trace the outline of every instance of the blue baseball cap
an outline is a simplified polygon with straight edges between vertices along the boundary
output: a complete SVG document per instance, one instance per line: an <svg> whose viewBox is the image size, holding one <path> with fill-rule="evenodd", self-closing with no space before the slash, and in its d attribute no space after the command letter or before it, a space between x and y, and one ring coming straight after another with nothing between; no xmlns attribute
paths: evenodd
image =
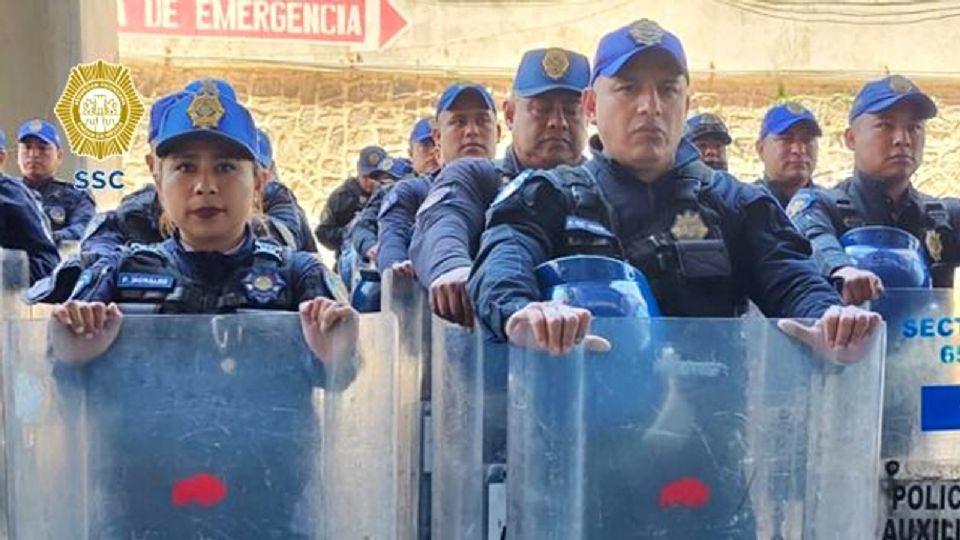
<svg viewBox="0 0 960 540"><path fill-rule="evenodd" d="M401 178L414 171L412 163L409 159L401 158L395 158L393 161L393 165L391 168L391 175L397 178Z"/></svg>
<svg viewBox="0 0 960 540"><path fill-rule="evenodd" d="M780 135L787 131L793 126L804 121L813 127L817 137L822 136L822 131L816 118L812 111L800 104L795 102L787 102L775 106L768 110L764 117L761 127L760 138L762 139L769 135Z"/></svg>
<svg viewBox="0 0 960 540"><path fill-rule="evenodd" d="M185 92L183 98L175 101L168 107L161 121L156 140L156 154L162 157L169 149L174 142L190 137L206 136L219 138L237 145L242 148L251 160L258 160L258 134L253 118L247 109L233 100L220 94L217 86L211 82L201 86L197 92Z"/></svg>
<svg viewBox="0 0 960 540"><path fill-rule="evenodd" d="M6 142L7 144L5 132L1 129L0 130L0 150L5 150L6 148Z"/></svg>
<svg viewBox="0 0 960 540"><path fill-rule="evenodd" d="M661 49L669 53L680 67L684 75L688 75L687 62L682 44L677 36L665 30L655 22L648 19L641 19L607 34L601 39L596 52L590 84L594 83L599 76L614 77L636 54L649 50Z"/></svg>
<svg viewBox="0 0 960 540"><path fill-rule="evenodd" d="M422 118L416 122L410 135L410 141L416 143L421 143L433 139L433 132L434 124L431 118Z"/></svg>
<svg viewBox="0 0 960 540"><path fill-rule="evenodd" d="M708 135L715 136L721 139L724 145L728 145L732 143L732 139L725 124L720 117L711 113L702 113L691 117L687 120L685 128L685 137L692 141Z"/></svg>
<svg viewBox="0 0 960 540"><path fill-rule="evenodd" d="M590 68L589 61L586 56L559 48L530 50L526 52L521 59L514 81L513 90L514 94L521 97L533 97L557 89L567 90L580 93L590 84Z"/></svg>
<svg viewBox="0 0 960 540"><path fill-rule="evenodd" d="M153 103L150 109L148 133L148 143L153 144L159 132L160 124L165 112L173 103L187 95L187 92L181 91L163 96Z"/></svg>
<svg viewBox="0 0 960 540"><path fill-rule="evenodd" d="M496 108L494 100L490 93L486 88L479 84L466 82L467 83L457 83L450 86L443 92L437 106L437 116L449 109L464 92L474 92L481 98L488 109L496 113Z"/></svg>
<svg viewBox="0 0 960 540"><path fill-rule="evenodd" d="M60 149L62 147L59 135L56 129L51 123L41 119L37 118L24 122L19 128L17 138L18 142L23 142L26 138L33 137L37 138Z"/></svg>
<svg viewBox="0 0 960 540"><path fill-rule="evenodd" d="M873 114L882 112L899 103L906 101L914 104L920 109L921 119L925 120L937 116L938 110L934 101L909 79L900 75L893 75L888 77L866 83L857 95L849 115L849 121L852 125L853 121L863 114Z"/></svg>
<svg viewBox="0 0 960 540"><path fill-rule="evenodd" d="M376 146L369 146L362 149L359 156L357 166L358 174L362 176L369 176L378 173L384 173L391 176L395 176L393 172L394 161L383 148Z"/></svg>
<svg viewBox="0 0 960 540"><path fill-rule="evenodd" d="M273 153L271 141L267 133L261 129L257 129L258 139L258 160L261 166L265 168L269 168L273 162Z"/></svg>
<svg viewBox="0 0 960 540"><path fill-rule="evenodd" d="M199 91L205 84L211 83L215 85L220 95L233 101L237 101L236 93L233 87L227 82L225 80L212 78L205 78L192 81L185 86L184 90L195 93Z"/></svg>

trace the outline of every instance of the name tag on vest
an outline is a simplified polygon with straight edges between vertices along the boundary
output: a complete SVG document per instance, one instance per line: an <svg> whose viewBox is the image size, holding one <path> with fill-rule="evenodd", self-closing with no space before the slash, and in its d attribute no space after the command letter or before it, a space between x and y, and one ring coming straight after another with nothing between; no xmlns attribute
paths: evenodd
<svg viewBox="0 0 960 540"><path fill-rule="evenodd" d="M118 278L118 288L125 289L154 289L172 290L174 286L175 280L173 276L158 274L132 273L119 273Z"/></svg>

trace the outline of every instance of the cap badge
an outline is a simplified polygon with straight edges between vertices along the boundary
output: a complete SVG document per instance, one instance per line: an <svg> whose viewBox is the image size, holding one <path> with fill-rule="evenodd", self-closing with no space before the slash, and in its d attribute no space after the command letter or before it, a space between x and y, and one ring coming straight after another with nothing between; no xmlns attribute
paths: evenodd
<svg viewBox="0 0 960 540"><path fill-rule="evenodd" d="M200 90L196 93L187 109L187 113L192 122L194 127L208 129L215 129L225 113L225 110L219 99L219 92L215 84L212 80L206 80L202 82Z"/></svg>
<svg viewBox="0 0 960 540"><path fill-rule="evenodd" d="M380 157L377 152L371 152L367 157L367 161L370 166L375 166L379 163L380 159Z"/></svg>
<svg viewBox="0 0 960 540"><path fill-rule="evenodd" d="M899 94L902 94L910 92L914 90L914 86L911 81L900 75L893 75L889 81L889 86L891 90Z"/></svg>
<svg viewBox="0 0 960 540"><path fill-rule="evenodd" d="M659 44L662 40L666 32L659 24L648 19L642 19L631 24L628 30L628 33L635 43L642 46L649 46Z"/></svg>
<svg viewBox="0 0 960 540"><path fill-rule="evenodd" d="M558 80L565 76L569 71L571 66L570 61L566 52L559 49L548 49L545 53L541 63L544 73L553 80Z"/></svg>
<svg viewBox="0 0 960 540"><path fill-rule="evenodd" d="M40 131L42 128L42 123L39 119L35 119L30 122L28 127L30 131L35 133Z"/></svg>
<svg viewBox="0 0 960 540"><path fill-rule="evenodd" d="M807 112L806 108L798 103L794 102L789 102L785 105L788 112L795 115L799 115Z"/></svg>

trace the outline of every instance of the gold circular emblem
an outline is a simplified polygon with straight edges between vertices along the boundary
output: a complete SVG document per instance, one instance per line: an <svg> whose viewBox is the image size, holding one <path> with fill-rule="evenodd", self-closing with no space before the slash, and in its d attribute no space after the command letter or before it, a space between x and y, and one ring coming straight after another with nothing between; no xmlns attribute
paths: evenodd
<svg viewBox="0 0 960 540"><path fill-rule="evenodd" d="M803 114L807 111L805 107L799 103L793 102L789 102L785 104L787 110L791 113L795 115Z"/></svg>
<svg viewBox="0 0 960 540"><path fill-rule="evenodd" d="M895 75L890 78L889 83L890 89L899 94L907 93L914 90L914 84L908 79L899 75Z"/></svg>
<svg viewBox="0 0 960 540"><path fill-rule="evenodd" d="M377 165L380 159L380 157L377 152L373 152L368 155L368 156L367 160L369 165L373 166Z"/></svg>
<svg viewBox="0 0 960 540"><path fill-rule="evenodd" d="M571 66L569 58L567 53L560 49L550 49L545 52L541 65L545 74L552 79L559 80L567 74Z"/></svg>
<svg viewBox="0 0 960 540"><path fill-rule="evenodd" d="M187 113L193 123L194 127L209 129L215 129L218 125L225 112L219 98L219 92L214 81L208 79L202 82L200 90L194 95L193 99L187 109Z"/></svg>
<svg viewBox="0 0 960 540"><path fill-rule="evenodd" d="M252 284L255 289L262 292L270 291L274 285L273 281L270 277L266 276L259 276L254 279Z"/></svg>
<svg viewBox="0 0 960 540"><path fill-rule="evenodd" d="M143 103L136 90L128 68L120 64L113 64L99 60L91 63L78 65L71 69L66 86L55 107L55 114L63 127L73 153L98 159L122 155L128 151L136 128L145 111Z"/></svg>
<svg viewBox="0 0 960 540"><path fill-rule="evenodd" d="M666 32L659 24L648 19L642 19L632 23L628 29L628 33L633 40L639 45L644 46L659 44L663 38Z"/></svg>
<svg viewBox="0 0 960 540"><path fill-rule="evenodd" d="M384 157L379 164L378 168L383 171L390 171L394 164L394 160L389 157Z"/></svg>

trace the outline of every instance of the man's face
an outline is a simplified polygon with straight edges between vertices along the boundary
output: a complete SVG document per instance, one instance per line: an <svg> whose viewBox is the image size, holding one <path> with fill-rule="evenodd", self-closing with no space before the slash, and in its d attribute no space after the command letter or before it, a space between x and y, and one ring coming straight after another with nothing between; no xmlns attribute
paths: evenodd
<svg viewBox="0 0 960 540"><path fill-rule="evenodd" d="M523 167L547 169L563 164L575 164L581 159L586 143L586 122L581 101L581 93L558 89L530 98L516 97L505 105L505 115L512 134L512 146Z"/></svg>
<svg viewBox="0 0 960 540"><path fill-rule="evenodd" d="M458 158L467 156L493 158L496 154L496 145L499 138L499 129L494 112L488 108L481 97L472 91L464 91L447 110L443 111L438 117L437 128L434 135L439 144L443 163L449 163Z"/></svg>
<svg viewBox="0 0 960 540"><path fill-rule="evenodd" d="M440 154L436 144L432 138L428 138L418 142L411 142L409 152L411 161L416 174L420 175L437 170L439 167Z"/></svg>
<svg viewBox="0 0 960 540"><path fill-rule="evenodd" d="M858 170L870 176L894 180L909 179L921 165L925 143L925 123L916 105L906 102L902 102L878 114L863 114L854 121L852 126L847 129L844 136L847 147L854 151L855 166Z"/></svg>
<svg viewBox="0 0 960 540"><path fill-rule="evenodd" d="M54 176L62 161L63 153L55 146L35 137L30 136L25 138L22 142L18 143L18 163L22 175L29 180L42 180Z"/></svg>
<svg viewBox="0 0 960 540"><path fill-rule="evenodd" d="M371 195L380 185L385 175L380 172L375 172L369 175L360 175L358 178L358 182L362 192L367 195Z"/></svg>
<svg viewBox="0 0 960 540"><path fill-rule="evenodd" d="M766 178L773 182L797 186L804 186L810 182L817 164L818 152L818 137L816 128L807 122L798 122L781 134L770 134L757 142L757 152L764 165L764 173Z"/></svg>
<svg viewBox="0 0 960 540"><path fill-rule="evenodd" d="M689 106L688 81L681 68L669 53L661 50L638 52L614 78L599 77L593 88L585 93L584 102L588 117L595 121L607 156L645 176L662 174L671 167L684 130L684 124Z"/></svg>
<svg viewBox="0 0 960 540"><path fill-rule="evenodd" d="M727 161L726 144L724 139L717 135L708 134L697 138L691 142L698 148L705 163L713 169L727 171Z"/></svg>

